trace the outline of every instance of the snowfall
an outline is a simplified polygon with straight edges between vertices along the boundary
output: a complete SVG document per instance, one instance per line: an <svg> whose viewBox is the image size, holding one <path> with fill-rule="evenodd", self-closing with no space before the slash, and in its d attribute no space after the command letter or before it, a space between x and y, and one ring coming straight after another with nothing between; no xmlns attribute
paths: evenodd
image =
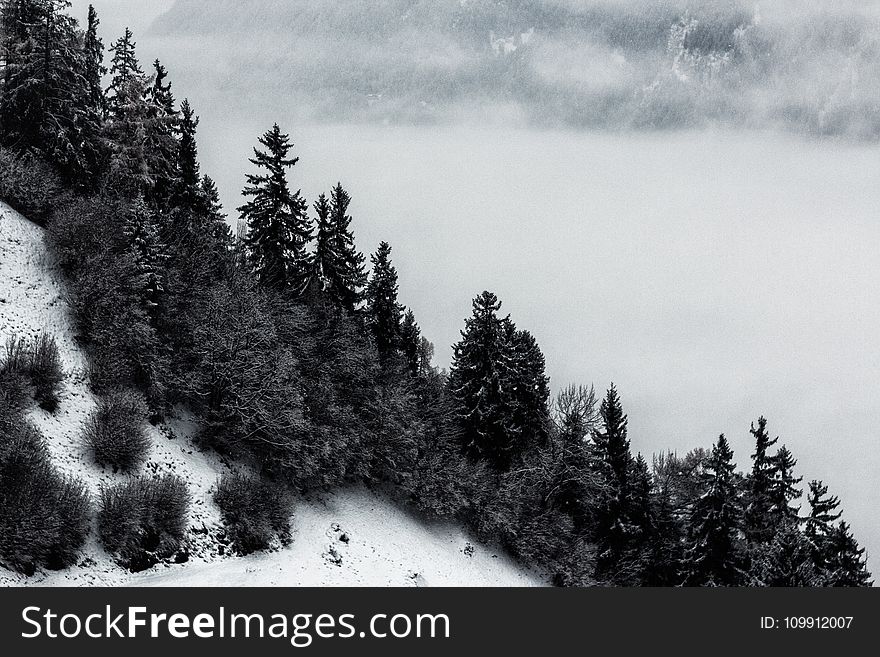
<svg viewBox="0 0 880 657"><path fill-rule="evenodd" d="M216 539L222 532L221 514L212 499L212 487L230 466L215 454L202 451L191 440L197 426L182 410L164 426L151 427L152 449L144 473L175 473L187 482L191 495L189 526L190 559L184 564L163 564L136 575L122 568L100 547L93 530L77 566L60 572L40 572L29 578L0 567L0 586L541 586L545 583L539 574L524 569L499 550L480 544L455 524L427 520L362 485L299 499L291 509L293 540L290 546L246 557L229 556ZM60 275L45 245L43 230L0 202L0 345L11 335L26 337L49 331L58 342L66 375L61 402L54 415L35 408L29 417L44 434L57 468L84 481L96 501L101 486L117 483L125 477L95 465L79 439L81 426L96 405L89 389L84 355L78 346Z"/></svg>

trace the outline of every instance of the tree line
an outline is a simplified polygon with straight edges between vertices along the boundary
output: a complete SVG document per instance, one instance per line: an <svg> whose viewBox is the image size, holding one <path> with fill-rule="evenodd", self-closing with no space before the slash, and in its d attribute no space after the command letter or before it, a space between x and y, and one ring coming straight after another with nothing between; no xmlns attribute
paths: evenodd
<svg viewBox="0 0 880 657"><path fill-rule="evenodd" d="M197 416L203 446L258 466L260 480L237 479L224 488L224 505L241 498L253 510L269 488L304 491L358 481L381 487L424 513L463 521L482 539L501 543L524 563L538 567L560 585L708 585L859 586L871 583L863 550L840 517L839 502L821 481L809 482L806 511L796 504L803 494L793 455L783 446L775 451L763 417L751 429L756 446L749 473L737 473L729 445L723 435L711 449L646 458L631 451L623 402L613 384L600 401L591 386L568 386L552 397L543 354L533 335L502 314L500 300L488 290L475 298L447 374L432 366L433 346L422 334L414 312L401 303L392 247L383 241L369 259L356 247L350 193L338 182L310 204L290 181L298 161L290 137L276 124L258 139L244 187L239 234L232 235L213 180L201 172L197 144L198 117L187 99L178 104L164 66L157 59L146 73L138 60L134 36L128 29L110 46L107 66L97 13L90 6L85 30L67 14L67 0L4 0L0 6L0 197L47 224L50 244L67 277L77 328L90 362L90 385L103 400L138 394L147 402L127 404L157 424L181 407Z"/></svg>

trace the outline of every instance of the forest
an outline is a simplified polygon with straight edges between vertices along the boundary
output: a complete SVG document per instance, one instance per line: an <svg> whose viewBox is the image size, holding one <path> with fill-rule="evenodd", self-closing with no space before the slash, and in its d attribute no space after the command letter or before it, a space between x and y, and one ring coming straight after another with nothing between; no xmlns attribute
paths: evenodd
<svg viewBox="0 0 880 657"><path fill-rule="evenodd" d="M0 566L26 573L75 564L95 517L102 546L131 571L185 557L186 484L170 475L152 476L142 468L149 445L142 428L185 408L199 420L199 445L258 471L219 480L214 497L240 555L290 540L290 510L297 495L357 481L389 491L397 501L429 517L456 519L483 542L496 543L559 586L871 586L865 553L841 515L840 501L825 483L798 475L796 459L760 416L749 428L755 448L742 472L724 435L684 455L632 453L626 410L614 384L603 394L584 381L552 389L535 336L504 313L500 299L488 290L475 295L448 373L433 366L433 346L399 296L391 243L383 240L368 258L357 246L350 190L330 180L325 194L306 200L296 186L296 146L286 129L274 124L257 139L234 234L213 180L201 170L197 146L198 114L186 99L178 102L162 62L140 63L134 35L127 30L105 48L93 7L84 28L68 14L68 0L2 0L0 12L0 199L46 228L51 249L65 275L79 340L88 354L90 384L101 402L81 433L96 462L128 477L92 500L81 484L54 469L41 435L26 419L32 405L53 411L64 375L52 336L10 339L0 353Z"/></svg>

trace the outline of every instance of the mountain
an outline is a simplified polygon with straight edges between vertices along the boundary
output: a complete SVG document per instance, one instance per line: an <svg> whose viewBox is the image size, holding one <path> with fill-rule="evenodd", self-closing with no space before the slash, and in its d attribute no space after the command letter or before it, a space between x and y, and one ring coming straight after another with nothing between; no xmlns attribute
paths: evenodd
<svg viewBox="0 0 880 657"><path fill-rule="evenodd" d="M775 125L800 132L875 139L880 133L879 13L864 3L747 2L738 0L669 0L649 3L612 0L375 0L357 3L335 3L330 0L256 1L179 0L155 22L150 33L170 53L175 70L204 97L242 114L266 101L296 106L303 119L426 122L505 116L530 125L658 129L720 124L766 128Z"/></svg>

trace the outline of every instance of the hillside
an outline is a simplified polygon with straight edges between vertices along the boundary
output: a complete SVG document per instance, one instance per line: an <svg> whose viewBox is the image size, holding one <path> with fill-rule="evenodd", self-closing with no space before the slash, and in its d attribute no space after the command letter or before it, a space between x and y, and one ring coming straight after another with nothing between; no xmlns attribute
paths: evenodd
<svg viewBox="0 0 880 657"><path fill-rule="evenodd" d="M540 577L515 565L507 556L471 540L461 529L448 523L430 523L407 513L380 494L358 486L298 501L292 512L293 543L285 549L243 558L231 558L222 554L220 513L211 498L211 488L228 466L214 455L200 451L191 440L192 427L183 413L166 426L151 427L152 449L145 471L175 473L187 481L192 497L189 520L190 557L186 564L157 567L136 576L115 565L93 537L87 544L78 566L62 572L40 572L31 579L0 568L0 585L98 586L123 584L196 586L227 585L337 586L350 585L428 586L437 585L524 586L542 584ZM53 415L35 408L29 417L46 435L54 463L63 471L84 481L95 499L101 486L122 478L93 464L78 440L80 427L96 404L89 390L85 360L78 347L59 274L46 249L41 229L4 204L0 206L0 342L12 335L33 336L45 330L56 336L67 376L58 410Z"/></svg>

